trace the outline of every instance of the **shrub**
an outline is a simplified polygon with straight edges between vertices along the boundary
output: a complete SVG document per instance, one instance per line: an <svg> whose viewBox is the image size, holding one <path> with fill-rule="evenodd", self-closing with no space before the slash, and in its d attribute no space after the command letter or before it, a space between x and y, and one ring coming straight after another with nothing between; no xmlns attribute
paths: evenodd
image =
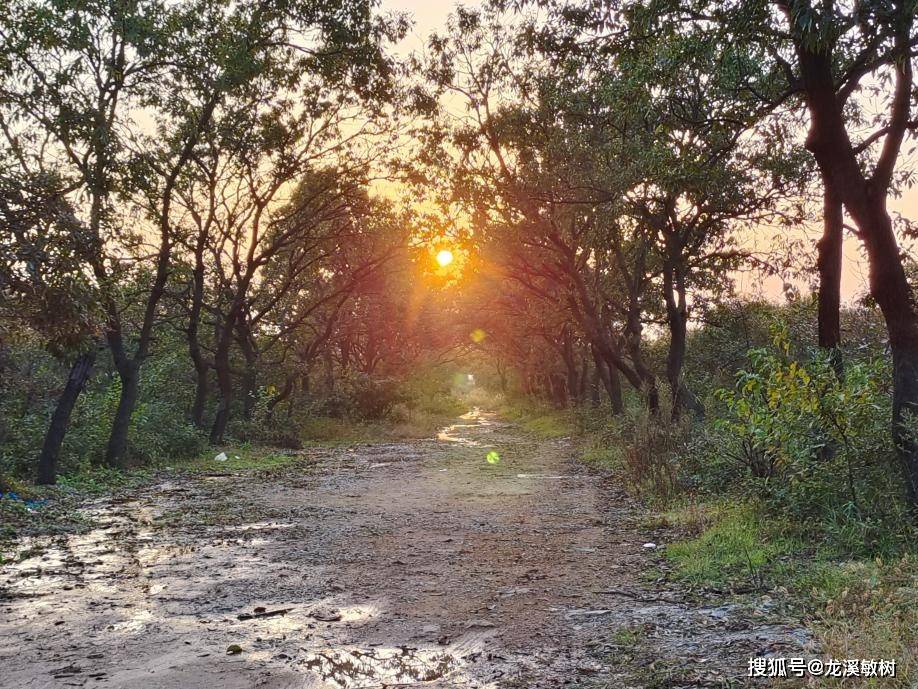
<svg viewBox="0 0 918 689"><path fill-rule="evenodd" d="M818 518L826 535L845 551L880 547L877 537L904 518L889 428L888 369L877 360L849 361L842 376L837 374L828 356L817 350L803 363L792 356L786 327L774 326L771 347L751 350L749 369L739 372L735 389L718 392L728 411L728 417L717 424L720 455L743 469L744 482L769 503L773 509L801 524Z"/></svg>
<svg viewBox="0 0 918 689"><path fill-rule="evenodd" d="M671 422L665 405L655 416L642 407L630 407L624 416L608 418L595 430L589 433L584 454L585 460L612 467L623 473L628 490L640 496L668 502L684 489L680 479L680 463L689 436L687 424ZM579 418L581 425L596 426L595 418L580 414Z"/></svg>

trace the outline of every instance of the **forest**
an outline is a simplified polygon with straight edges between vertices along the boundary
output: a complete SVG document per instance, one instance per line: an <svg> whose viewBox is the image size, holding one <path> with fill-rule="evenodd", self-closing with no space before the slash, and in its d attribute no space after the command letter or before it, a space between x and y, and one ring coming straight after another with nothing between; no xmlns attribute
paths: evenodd
<svg viewBox="0 0 918 689"><path fill-rule="evenodd" d="M407 0L0 0L0 682L2 687L306 687L655 688L748 686L915 687L918 671L918 200L914 184L918 153L918 4L913 0L495 0L433 7Z"/></svg>

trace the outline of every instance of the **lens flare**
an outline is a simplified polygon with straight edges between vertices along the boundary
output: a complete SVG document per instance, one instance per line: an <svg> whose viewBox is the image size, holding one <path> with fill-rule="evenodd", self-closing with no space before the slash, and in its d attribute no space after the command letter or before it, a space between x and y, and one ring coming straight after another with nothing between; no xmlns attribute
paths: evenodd
<svg viewBox="0 0 918 689"><path fill-rule="evenodd" d="M452 252L447 249L442 249L436 256L436 261L441 267L445 267L452 263L454 257Z"/></svg>

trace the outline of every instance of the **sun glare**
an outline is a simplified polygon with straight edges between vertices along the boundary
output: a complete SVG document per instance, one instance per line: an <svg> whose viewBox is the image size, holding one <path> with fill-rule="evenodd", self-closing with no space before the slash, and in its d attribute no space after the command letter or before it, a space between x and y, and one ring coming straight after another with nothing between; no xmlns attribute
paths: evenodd
<svg viewBox="0 0 918 689"><path fill-rule="evenodd" d="M438 264L442 267L446 267L453 261L454 257L451 251L446 249L442 249L436 256L436 260Z"/></svg>

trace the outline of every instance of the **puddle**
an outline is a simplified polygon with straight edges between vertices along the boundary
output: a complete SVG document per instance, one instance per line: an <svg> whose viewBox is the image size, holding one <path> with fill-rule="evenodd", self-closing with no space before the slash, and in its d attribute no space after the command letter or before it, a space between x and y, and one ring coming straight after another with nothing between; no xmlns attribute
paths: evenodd
<svg viewBox="0 0 918 689"><path fill-rule="evenodd" d="M478 427L478 424L455 424L446 427L440 430L437 435L438 441L454 443L471 446L476 446L480 444L479 442L464 436L457 433L460 429Z"/></svg>
<svg viewBox="0 0 918 689"><path fill-rule="evenodd" d="M437 435L437 440L441 442L447 442L470 446L479 446L481 443L465 434L461 433L463 429L480 429L484 427L493 426L494 422L488 419L480 408L476 407L458 418L469 423L455 423L440 430Z"/></svg>
<svg viewBox="0 0 918 689"><path fill-rule="evenodd" d="M322 683L306 686L346 689L366 689L392 684L398 686L419 684L439 680L459 668L459 661L450 654L440 651L423 650L406 647L397 647L388 649L353 650L330 650L310 655L304 662L305 666L321 677Z"/></svg>

